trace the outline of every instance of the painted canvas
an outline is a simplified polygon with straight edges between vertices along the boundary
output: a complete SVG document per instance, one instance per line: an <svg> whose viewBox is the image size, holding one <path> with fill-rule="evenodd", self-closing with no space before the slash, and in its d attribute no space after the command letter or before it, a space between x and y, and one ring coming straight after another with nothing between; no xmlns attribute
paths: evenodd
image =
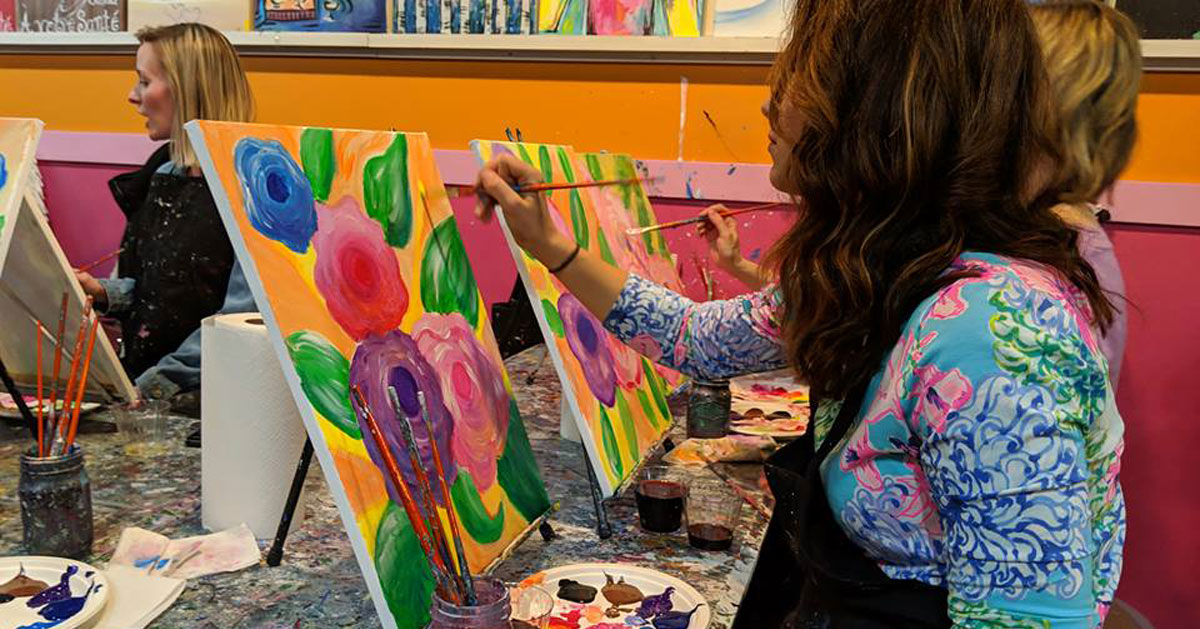
<svg viewBox="0 0 1200 629"><path fill-rule="evenodd" d="M647 359L612 336L546 268L519 249L501 221L520 274L547 342L550 357L555 365L569 410L575 419L597 477L606 495L612 495L636 470L647 452L659 441L673 420L666 399L667 384ZM600 225L591 197L586 190L557 190L548 194L551 214L559 229L585 248L614 263L614 248ZM583 162L571 147L474 140L471 146L482 163L501 153L510 153L539 168L547 181L571 182L583 179L587 173L577 165Z"/></svg>
<svg viewBox="0 0 1200 629"><path fill-rule="evenodd" d="M397 387L402 414L412 419L424 469L431 469L434 439L447 468L450 496L435 490L439 507L454 509L462 526L469 565L480 572L531 530L550 505L426 134L396 133L192 121L186 126L254 295L272 335L272 341L336 501L384 626L408 629L425 625L433 585L431 572L384 468L383 456L350 407L348 386L359 386L394 452L403 452L398 417L386 401L387 386ZM433 435L421 424L416 392L423 392L433 419ZM406 457L398 456L402 474L411 481L415 474Z"/></svg>
<svg viewBox="0 0 1200 629"><path fill-rule="evenodd" d="M573 35L641 35L695 37L701 34L703 0L540 0L536 14L538 18L538 32Z"/></svg>
<svg viewBox="0 0 1200 629"><path fill-rule="evenodd" d="M244 0L127 0L127 28L131 33L148 26L166 25L183 22L199 22L224 31L244 31L249 29L251 22L250 4Z"/></svg>
<svg viewBox="0 0 1200 629"><path fill-rule="evenodd" d="M311 31L384 33L387 25L387 4L385 0L256 0L255 8L254 29L262 31Z"/></svg>
<svg viewBox="0 0 1200 629"><path fill-rule="evenodd" d="M399 33L494 34L526 34L534 32L531 15L536 15L537 0L394 0L393 32Z"/></svg>
<svg viewBox="0 0 1200 629"><path fill-rule="evenodd" d="M78 321L87 298L75 278L73 270L47 222L37 170L36 153L43 125L39 119L0 118L0 323L0 355L17 384L27 387L37 386L37 343L41 342L43 356L52 356L55 348L50 333L38 337L35 320L56 333L63 293L68 295L68 321ZM98 335L89 373L87 394L94 399L130 400L137 394L106 335ZM63 358L70 362L78 331L77 326L66 326ZM52 361L44 361L42 367L44 381L48 387L53 377ZM66 370L59 373L61 385L66 383Z"/></svg>
<svg viewBox="0 0 1200 629"><path fill-rule="evenodd" d="M629 228L644 227L658 223L653 207L641 182L631 185L590 188L586 191L591 195L599 227L609 247L600 251L602 257L611 264L658 283L678 293L685 293L676 260L660 231L630 237L627 233ZM585 179L594 181L635 179L640 174L634 159L630 155L607 153L581 153L578 167ZM654 367L672 390L683 384L687 379L678 372L655 363Z"/></svg>
<svg viewBox="0 0 1200 629"><path fill-rule="evenodd" d="M18 30L24 32L119 32L125 30L125 0L17 0L19 21Z"/></svg>
<svg viewBox="0 0 1200 629"><path fill-rule="evenodd" d="M0 32L15 32L17 28L15 6L15 0L0 0Z"/></svg>
<svg viewBox="0 0 1200 629"><path fill-rule="evenodd" d="M716 1L714 35L719 36L764 37L780 38L787 23L787 14L784 0L713 0Z"/></svg>

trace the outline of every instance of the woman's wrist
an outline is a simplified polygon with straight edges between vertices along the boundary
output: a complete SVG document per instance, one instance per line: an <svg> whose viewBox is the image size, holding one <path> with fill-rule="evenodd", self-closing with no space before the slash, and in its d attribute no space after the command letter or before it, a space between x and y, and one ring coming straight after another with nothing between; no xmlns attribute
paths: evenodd
<svg viewBox="0 0 1200 629"><path fill-rule="evenodd" d="M543 242L526 248L529 254L548 268L558 268L575 250L577 243L557 232Z"/></svg>

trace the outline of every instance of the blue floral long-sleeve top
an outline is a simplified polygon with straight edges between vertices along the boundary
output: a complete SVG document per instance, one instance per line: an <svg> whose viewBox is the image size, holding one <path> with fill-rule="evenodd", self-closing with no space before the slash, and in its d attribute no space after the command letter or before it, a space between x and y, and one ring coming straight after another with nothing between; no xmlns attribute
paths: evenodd
<svg viewBox="0 0 1200 629"><path fill-rule="evenodd" d="M960 257L954 267L975 269L979 276L959 280L924 301L911 316L896 346L871 382L855 425L824 462L821 471L832 510L844 530L892 578L916 580L948 588L950 616L956 627L1020 627L1091 628L1101 626L1120 576L1125 526L1124 503L1118 479L1123 430L1086 300L1056 273L1037 264L971 252ZM714 379L785 365L776 317L780 296L774 288L732 300L696 303L645 280L631 275L604 325L619 338L692 377ZM841 404L822 404L813 423L818 444L830 428Z"/></svg>

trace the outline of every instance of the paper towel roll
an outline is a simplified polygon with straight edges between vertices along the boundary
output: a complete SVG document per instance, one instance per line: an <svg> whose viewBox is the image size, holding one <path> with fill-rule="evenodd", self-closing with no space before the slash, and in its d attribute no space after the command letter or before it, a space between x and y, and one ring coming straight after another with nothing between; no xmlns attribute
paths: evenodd
<svg viewBox="0 0 1200 629"><path fill-rule="evenodd" d="M211 316L202 321L201 415L203 427L201 465L202 501L202 524L215 532L246 522L257 538L274 538L306 436L303 424L260 315L256 313ZM302 493L292 524L293 528L303 520L305 497Z"/></svg>

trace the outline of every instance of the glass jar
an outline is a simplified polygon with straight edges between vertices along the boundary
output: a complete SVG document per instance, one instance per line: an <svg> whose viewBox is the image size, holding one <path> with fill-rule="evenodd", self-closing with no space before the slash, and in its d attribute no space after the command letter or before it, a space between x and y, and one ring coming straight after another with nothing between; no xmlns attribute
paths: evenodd
<svg viewBox="0 0 1200 629"><path fill-rule="evenodd" d="M720 438L727 434L731 408L731 395L729 381L715 381L693 380L688 401L687 414L687 437L692 438Z"/></svg>
<svg viewBox="0 0 1200 629"><path fill-rule="evenodd" d="M506 585L496 577L480 576L473 579L478 604L474 606L461 606L443 599L435 591L430 612L431 621L427 629L510 629L511 604L509 591Z"/></svg>
<svg viewBox="0 0 1200 629"><path fill-rule="evenodd" d="M84 456L80 447L74 445L66 455L39 458L32 449L21 456L18 493L24 532L24 543L27 552L34 555L65 557L81 560L90 554L93 541L93 521L89 479L84 466Z"/></svg>

